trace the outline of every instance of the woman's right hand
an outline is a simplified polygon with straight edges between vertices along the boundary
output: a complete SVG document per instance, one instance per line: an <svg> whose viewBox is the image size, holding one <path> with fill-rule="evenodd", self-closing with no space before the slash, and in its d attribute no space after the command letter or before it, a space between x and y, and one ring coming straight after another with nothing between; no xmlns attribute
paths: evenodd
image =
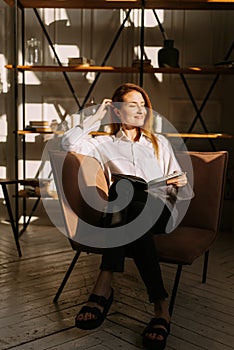
<svg viewBox="0 0 234 350"><path fill-rule="evenodd" d="M100 105L97 111L94 115L93 118L98 121L98 120L101 121L104 117L106 114L107 110L106 110L108 105L111 105L112 101L111 99L104 99Z"/></svg>
<svg viewBox="0 0 234 350"><path fill-rule="evenodd" d="M110 99L104 99L102 103L100 105L97 111L94 115L90 115L90 116L84 119L83 124L83 129L86 130L90 129L94 125L97 123L101 122L101 121L104 117L105 116L107 111L106 112L106 107L112 103L112 100Z"/></svg>

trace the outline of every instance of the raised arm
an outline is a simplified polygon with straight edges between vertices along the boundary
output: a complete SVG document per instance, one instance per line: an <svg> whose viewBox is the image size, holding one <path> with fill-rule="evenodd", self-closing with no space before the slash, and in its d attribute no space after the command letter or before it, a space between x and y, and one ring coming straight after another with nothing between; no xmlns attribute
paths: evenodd
<svg viewBox="0 0 234 350"><path fill-rule="evenodd" d="M84 140L91 138L92 137L88 134L92 131L97 131L99 128L101 124L101 120L102 120L106 113L106 106L111 103L111 99L104 99L100 106L95 114L88 117L83 121L83 125L78 125L71 129L67 131L64 135L62 139L62 146L64 150L69 151L75 151L77 150L77 146Z"/></svg>

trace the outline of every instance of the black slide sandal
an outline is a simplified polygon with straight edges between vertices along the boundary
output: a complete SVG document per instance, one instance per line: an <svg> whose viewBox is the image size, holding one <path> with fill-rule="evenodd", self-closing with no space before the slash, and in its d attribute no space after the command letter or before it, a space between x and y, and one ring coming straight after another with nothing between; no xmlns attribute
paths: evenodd
<svg viewBox="0 0 234 350"><path fill-rule="evenodd" d="M99 308L95 307L85 306L83 306L77 315L75 321L75 326L78 328L85 330L91 330L96 328L100 326L103 322L109 310L114 298L114 292L112 288L110 297L108 299L102 296L99 296L95 294L91 294L88 300L88 301L93 302L97 304L102 307L103 307L103 311L101 312ZM80 314L84 314L86 313L90 313L94 315L96 317L89 320L79 320L77 319Z"/></svg>
<svg viewBox="0 0 234 350"><path fill-rule="evenodd" d="M170 332L170 323L168 323L165 319L160 317L161 318L152 318L150 322L145 329L142 334L143 338L143 344L147 350L161 350L165 349L166 345L166 341L168 336ZM163 339L162 340L156 339L151 339L145 334L149 334L152 333L157 335L161 335ZM161 327L153 327L157 325L159 326L163 326Z"/></svg>

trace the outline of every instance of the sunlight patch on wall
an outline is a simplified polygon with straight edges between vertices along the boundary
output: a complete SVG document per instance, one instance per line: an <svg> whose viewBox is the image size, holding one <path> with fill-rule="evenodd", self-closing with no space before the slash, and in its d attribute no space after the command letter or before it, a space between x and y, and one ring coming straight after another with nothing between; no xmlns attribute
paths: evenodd
<svg viewBox="0 0 234 350"><path fill-rule="evenodd" d="M153 46L145 46L144 48L147 58L151 60L151 65L155 68L159 67L158 66L158 52L160 48L161 50L161 45L160 47L156 46L152 47ZM134 49L134 54L139 60L141 56L140 51L140 46L135 46ZM154 75L159 82L162 82L163 80L163 74L161 73L155 73Z"/></svg>
<svg viewBox="0 0 234 350"><path fill-rule="evenodd" d="M27 216L25 216L25 218L22 216L20 216L19 220L19 224L24 224L24 220L26 220L26 223L29 217ZM37 216L31 216L30 220L30 224L31 223L39 219L39 217Z"/></svg>
<svg viewBox="0 0 234 350"><path fill-rule="evenodd" d="M158 67L158 51L162 48L160 47L146 47L145 45L145 51L148 58L151 59L151 63L153 67ZM154 75L160 83L161 82L163 81L163 74L161 73L155 73Z"/></svg>
<svg viewBox="0 0 234 350"><path fill-rule="evenodd" d="M44 21L47 26L48 26L55 22L56 21L66 21L66 26L70 26L71 25L70 22L66 9L60 8L54 8L56 9L50 8L52 9L46 8L48 9L44 9Z"/></svg>
<svg viewBox="0 0 234 350"><path fill-rule="evenodd" d="M129 27L131 24L134 25L135 28L140 27L141 27L141 10L135 9L131 10L131 11L129 20L125 23L125 27ZM144 13L145 13L145 19L144 17L145 27L149 28L152 27L157 27L158 25L154 14L152 10L151 9L147 9ZM156 10L157 12L158 17L161 23L165 22L164 21L164 10ZM126 11L124 10L120 10L120 22L121 24L126 16Z"/></svg>
<svg viewBox="0 0 234 350"><path fill-rule="evenodd" d="M26 160L26 178L35 178L35 177L40 166L41 165L41 161L39 160ZM23 178L23 162L21 159L19 162L19 178Z"/></svg>
<svg viewBox="0 0 234 350"><path fill-rule="evenodd" d="M40 101L37 103L27 103L26 109L27 107L26 114L26 126L27 124L28 126L30 121L41 120L42 110L42 106L40 102ZM21 128L24 126L20 125L20 129Z"/></svg>
<svg viewBox="0 0 234 350"><path fill-rule="evenodd" d="M3 83L2 88L2 92L4 93L8 92L8 89L9 85L8 87L7 76L7 70L4 66L7 64L6 59L4 54L0 54L0 78L2 85Z"/></svg>
<svg viewBox="0 0 234 350"><path fill-rule="evenodd" d="M6 177L6 167L2 166L0 166L0 178L5 179ZM3 195L2 189L2 186L0 186L0 198L1 198L5 197Z"/></svg>
<svg viewBox="0 0 234 350"><path fill-rule="evenodd" d="M7 122L6 115L1 115L0 118L0 142L6 142L7 138Z"/></svg>
<svg viewBox="0 0 234 350"><path fill-rule="evenodd" d="M75 45L63 45L55 44L54 47L55 50L61 62L61 63L66 64L68 63L68 57L79 57L80 55L80 49ZM50 47L50 55L53 60L54 58L54 54Z"/></svg>
<svg viewBox="0 0 234 350"><path fill-rule="evenodd" d="M27 71L25 74L25 81L26 85L41 85L41 81L37 75L39 73L30 72L32 71ZM22 74L19 74L19 80L18 78L19 84L22 84L22 80L23 78Z"/></svg>
<svg viewBox="0 0 234 350"><path fill-rule="evenodd" d="M55 118L59 123L64 120L68 121L68 126L71 127L71 118L74 113L77 113L77 106L75 101L71 98L61 97L55 96L52 96L48 97L43 97L43 116L45 120L47 120L51 121Z"/></svg>

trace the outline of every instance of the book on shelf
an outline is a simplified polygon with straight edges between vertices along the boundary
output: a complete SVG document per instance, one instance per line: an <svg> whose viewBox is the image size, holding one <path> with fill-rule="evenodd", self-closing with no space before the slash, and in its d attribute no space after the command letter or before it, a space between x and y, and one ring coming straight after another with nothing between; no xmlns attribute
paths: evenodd
<svg viewBox="0 0 234 350"><path fill-rule="evenodd" d="M148 182L142 178L137 176L124 174L120 174L114 173L112 174L112 178L115 180L124 180L122 179L128 180L133 183L133 185L142 187L145 189L152 187L155 187L167 185L167 181L171 179L179 177L185 174L182 170L181 172L176 172L162 177L156 178Z"/></svg>
<svg viewBox="0 0 234 350"><path fill-rule="evenodd" d="M68 57L68 66L80 66L78 65L89 66L94 65L94 63L95 63L93 59L89 59L85 57Z"/></svg>
<svg viewBox="0 0 234 350"><path fill-rule="evenodd" d="M36 120L37 121L30 121L29 124L23 129L26 131L36 132L40 133L45 132L52 132L52 130L49 124L49 121L45 121L41 120L40 121Z"/></svg>
<svg viewBox="0 0 234 350"><path fill-rule="evenodd" d="M29 122L29 126L34 127L49 127L49 123L48 121L44 121L40 120L42 121L31 121Z"/></svg>
<svg viewBox="0 0 234 350"><path fill-rule="evenodd" d="M52 132L52 129L50 127L46 128L36 127L38 128L33 128L35 132L40 132L38 133L42 132L40 133L45 132Z"/></svg>
<svg viewBox="0 0 234 350"><path fill-rule="evenodd" d="M26 131L37 132L39 133L42 132L40 133L45 132L52 132L52 129L48 126L36 126L38 127L34 126L36 127L32 126L34 127L30 126L27 126L23 129Z"/></svg>

